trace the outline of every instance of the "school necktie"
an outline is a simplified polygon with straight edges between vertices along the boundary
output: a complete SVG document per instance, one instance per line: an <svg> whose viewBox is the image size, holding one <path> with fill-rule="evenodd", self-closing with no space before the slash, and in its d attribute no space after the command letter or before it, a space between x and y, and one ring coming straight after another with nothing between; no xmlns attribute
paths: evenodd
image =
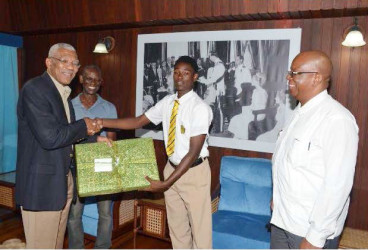
<svg viewBox="0 0 368 250"><path fill-rule="evenodd" d="M178 110L179 105L179 101L177 100L176 99L171 113L170 121L169 132L169 133L166 151L168 156L170 156L174 153L175 145L175 141L176 123L176 118Z"/></svg>

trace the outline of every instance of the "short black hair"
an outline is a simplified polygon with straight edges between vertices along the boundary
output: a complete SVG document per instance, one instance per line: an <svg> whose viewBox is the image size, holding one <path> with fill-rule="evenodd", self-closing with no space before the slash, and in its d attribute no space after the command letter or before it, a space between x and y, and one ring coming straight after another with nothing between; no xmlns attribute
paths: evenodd
<svg viewBox="0 0 368 250"><path fill-rule="evenodd" d="M102 76L102 72L100 68L98 68L100 67L94 64L89 64L91 65L87 65L83 67L80 73L80 74L84 76L85 75L87 70L93 70L97 71L101 78Z"/></svg>
<svg viewBox="0 0 368 250"><path fill-rule="evenodd" d="M189 56L181 56L181 58L180 56L176 62L175 61L174 67L178 66L177 65L177 64L182 63L186 63L190 65L193 69L195 73L198 73L198 70L199 68L197 64L196 60Z"/></svg>

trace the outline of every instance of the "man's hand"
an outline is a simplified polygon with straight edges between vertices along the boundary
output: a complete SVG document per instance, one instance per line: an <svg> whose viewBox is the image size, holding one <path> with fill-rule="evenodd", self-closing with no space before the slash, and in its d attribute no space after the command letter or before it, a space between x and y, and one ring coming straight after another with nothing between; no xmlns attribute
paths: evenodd
<svg viewBox="0 0 368 250"><path fill-rule="evenodd" d="M161 181L152 180L150 177L146 176L145 178L150 182L150 187L143 189L143 191L156 192L162 192L166 191L169 187L168 186L165 182Z"/></svg>
<svg viewBox="0 0 368 250"><path fill-rule="evenodd" d="M103 119L101 118L95 118L95 121L98 127L101 129L103 128Z"/></svg>
<svg viewBox="0 0 368 250"><path fill-rule="evenodd" d="M315 246L310 243L305 239L307 238L303 238L300 244L299 248L302 249L322 249L320 248Z"/></svg>
<svg viewBox="0 0 368 250"><path fill-rule="evenodd" d="M87 130L87 134L89 135L93 135L101 130L101 128L97 125L96 121L89 118L84 118L85 124L86 122Z"/></svg>
<svg viewBox="0 0 368 250"><path fill-rule="evenodd" d="M112 140L106 137L100 136L97 137L97 142L104 142L110 147L112 147Z"/></svg>

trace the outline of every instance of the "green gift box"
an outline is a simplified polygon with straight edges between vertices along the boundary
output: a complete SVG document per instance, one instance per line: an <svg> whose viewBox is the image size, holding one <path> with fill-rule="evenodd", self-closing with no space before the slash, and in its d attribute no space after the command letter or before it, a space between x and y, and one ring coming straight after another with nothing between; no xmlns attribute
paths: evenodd
<svg viewBox="0 0 368 250"><path fill-rule="evenodd" d="M95 143L79 144L75 145L77 169L77 189L80 197L117 193L125 191L137 190L142 188L149 187L150 183L144 178L147 176L154 180L159 180L159 176L153 142L152 138L140 138L133 139L114 141L112 147L108 147L106 143Z"/></svg>

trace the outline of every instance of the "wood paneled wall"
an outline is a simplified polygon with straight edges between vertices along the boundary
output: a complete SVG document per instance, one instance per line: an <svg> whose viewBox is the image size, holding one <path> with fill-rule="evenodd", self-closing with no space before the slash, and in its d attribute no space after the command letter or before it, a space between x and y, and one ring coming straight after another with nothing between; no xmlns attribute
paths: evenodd
<svg viewBox="0 0 368 250"><path fill-rule="evenodd" d="M71 1L49 0L0 0L0 7L0 31L5 32L29 33L40 32L48 33L76 29L96 28L103 26L125 27L134 25L147 26L145 25L199 23L212 21L235 20L265 20L274 19L297 18L340 17L350 15L366 15L368 7L368 0L238 0L85 0Z"/></svg>
<svg viewBox="0 0 368 250"><path fill-rule="evenodd" d="M42 73L45 68L44 63L49 47L53 44L59 42L66 42L75 46L82 64L96 63L102 68L104 83L101 93L103 97L114 103L117 107L119 117L126 117L135 115L135 93L137 42L137 35L145 33L223 30L246 29L287 28L302 27L302 39L301 50L321 50L330 55L334 66L330 94L338 100L354 114L360 129L359 136L359 150L351 204L347 225L356 228L368 230L368 169L366 164L368 156L367 134L368 118L368 100L366 96L368 92L368 73L367 69L368 61L368 46L353 49L341 46L342 36L345 28L352 23L352 17L340 17L338 18L325 18L236 22L227 22L207 24L176 25L126 29L119 29L85 32L70 32L45 35L32 35L24 37L24 79L28 79ZM231 155L272 158L270 154L222 148L210 147L210 162L212 170L212 188L216 186L218 182L220 160L223 155ZM108 35L113 36L116 40L116 47L110 54L94 54L92 51L98 39ZM162 141L154 141L161 171L165 163L166 158ZM363 16L359 18L359 23L367 34L368 16ZM81 90L75 78L73 84L74 94ZM130 137L134 135L131 130L120 135L124 137Z"/></svg>

